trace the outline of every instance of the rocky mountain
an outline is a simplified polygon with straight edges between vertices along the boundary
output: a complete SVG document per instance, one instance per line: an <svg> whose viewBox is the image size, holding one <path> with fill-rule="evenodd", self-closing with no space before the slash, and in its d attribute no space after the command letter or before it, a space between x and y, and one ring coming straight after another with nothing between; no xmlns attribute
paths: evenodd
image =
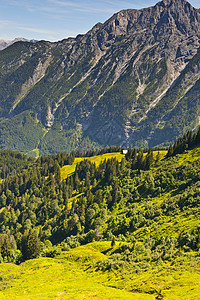
<svg viewBox="0 0 200 300"><path fill-rule="evenodd" d="M9 148L24 152L49 153L109 145L152 147L158 145L167 145L189 129L194 129L200 124L200 108L199 104L200 84L200 11L191 6L186 0L163 0L152 7L139 10L131 9L118 12L103 24L98 23L86 34L54 43L42 41L36 43L18 42L0 52L0 142L1 148Z"/></svg>
<svg viewBox="0 0 200 300"><path fill-rule="evenodd" d="M28 40L24 38L22 38L18 37L20 38L16 38L13 40L0 40L0 50L2 50L15 43L19 41L30 42L36 42L36 40Z"/></svg>

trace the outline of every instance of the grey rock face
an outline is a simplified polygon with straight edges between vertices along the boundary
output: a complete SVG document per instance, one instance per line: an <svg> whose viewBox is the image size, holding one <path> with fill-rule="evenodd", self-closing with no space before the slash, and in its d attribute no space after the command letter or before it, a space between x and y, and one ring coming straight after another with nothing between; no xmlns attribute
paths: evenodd
<svg viewBox="0 0 200 300"><path fill-rule="evenodd" d="M49 143L50 136L56 135L60 143L66 144L69 138L73 136L76 141L74 148L78 147L84 136L101 145L144 146L167 145L188 129L193 129L198 126L200 117L199 103L200 70L199 66L200 50L200 12L184 0L163 0L152 7L140 10L124 10L117 13L103 24L99 23L92 28L87 34L61 41L57 43L39 42L34 44L18 43L9 48L6 56L0 53L1 78L0 83L1 96L0 101L3 105L0 111L0 117L12 119L25 111L29 111L35 115L36 120L47 132L42 142L38 141L38 147L52 147ZM56 145L50 152L57 152ZM69 149L63 145L63 150ZM78 138L74 137L75 131Z"/></svg>

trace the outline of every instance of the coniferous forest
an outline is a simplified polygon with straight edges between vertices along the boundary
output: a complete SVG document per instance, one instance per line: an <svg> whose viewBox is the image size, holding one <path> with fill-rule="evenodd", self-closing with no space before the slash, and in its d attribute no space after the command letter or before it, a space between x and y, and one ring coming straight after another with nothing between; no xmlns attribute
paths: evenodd
<svg viewBox="0 0 200 300"><path fill-rule="evenodd" d="M30 158L17 152L6 150L0 151L0 172L1 176L0 191L0 259L2 263L12 263L21 264L27 260L42 257L54 258L81 246L97 243L109 242L112 250L105 260L100 259L95 262L95 268L97 272L109 272L113 270L120 272L125 268L131 268L137 272L146 272L157 266L162 270L166 264L174 264L181 266L183 257L194 254L187 262L199 265L200 235L200 223L199 219L200 211L199 201L200 181L200 156L199 139L200 129L195 133L189 132L167 149L131 149L124 155L119 147L111 147L97 151L62 153L34 158Z"/></svg>

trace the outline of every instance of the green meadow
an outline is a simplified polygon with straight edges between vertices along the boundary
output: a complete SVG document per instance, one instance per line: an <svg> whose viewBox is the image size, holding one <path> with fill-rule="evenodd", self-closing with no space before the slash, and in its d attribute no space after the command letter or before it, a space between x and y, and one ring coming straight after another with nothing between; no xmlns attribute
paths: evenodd
<svg viewBox="0 0 200 300"><path fill-rule="evenodd" d="M119 153L107 153L105 154L91 157L87 157L79 158L81 157L75 158L73 165L66 165L61 168L61 180L65 179L70 176L75 172L76 166L77 164L86 159L87 160L91 162L96 164L96 166L100 166L98 165L105 160L112 159L110 158L115 158L120 162L124 156L123 154Z"/></svg>
<svg viewBox="0 0 200 300"><path fill-rule="evenodd" d="M97 269L97 262L106 259L119 246L119 242L112 249L109 242L95 242L87 245L78 247L69 251L64 252L60 255L54 258L42 258L29 260L19 265L5 263L0 265L0 299L36 299L40 300L53 299L133 299L137 300L154 299L182 300L185 299L199 299L200 289L200 274L199 259L191 263L190 260L194 253L178 258L183 262L177 266L176 263L168 262L162 266L154 265L149 271L141 271L135 272L134 268L126 267L118 270L114 270L103 272Z"/></svg>
<svg viewBox="0 0 200 300"><path fill-rule="evenodd" d="M112 159L110 158L115 158L120 162L124 157L124 155L120 153L107 153L105 154L96 156L88 157L82 157L75 158L75 159L72 165L66 165L64 166L60 169L61 173L61 180L63 180L70 176L75 172L76 166L79 163L86 159L92 163L95 163L96 166L100 166L98 165L105 160ZM163 159L167 153L167 151L163 150L159 150L161 151L153 151L154 158L155 157L156 157L159 152L160 155L160 159ZM144 156L146 155L145 153Z"/></svg>

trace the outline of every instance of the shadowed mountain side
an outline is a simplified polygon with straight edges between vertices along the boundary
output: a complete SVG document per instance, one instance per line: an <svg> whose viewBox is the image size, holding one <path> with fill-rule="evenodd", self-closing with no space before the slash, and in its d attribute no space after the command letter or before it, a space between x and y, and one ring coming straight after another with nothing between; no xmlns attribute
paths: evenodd
<svg viewBox="0 0 200 300"><path fill-rule="evenodd" d="M195 128L199 123L199 105L198 101L200 72L199 63L200 29L200 12L184 0L163 0L152 7L139 10L128 9L118 12L103 24L98 23L86 34L54 43L42 41L37 43L19 42L14 44L0 52L0 105L0 142L1 148L9 148L26 152L35 149L41 153L53 153L61 151L71 151L77 149L97 148L103 145L140 146L145 147L159 145L167 145L187 130ZM30 135L35 141L35 146L27 147L26 142ZM27 114L26 122L17 122L18 119L22 119L21 114ZM11 126L17 129L12 135L6 128Z"/></svg>

